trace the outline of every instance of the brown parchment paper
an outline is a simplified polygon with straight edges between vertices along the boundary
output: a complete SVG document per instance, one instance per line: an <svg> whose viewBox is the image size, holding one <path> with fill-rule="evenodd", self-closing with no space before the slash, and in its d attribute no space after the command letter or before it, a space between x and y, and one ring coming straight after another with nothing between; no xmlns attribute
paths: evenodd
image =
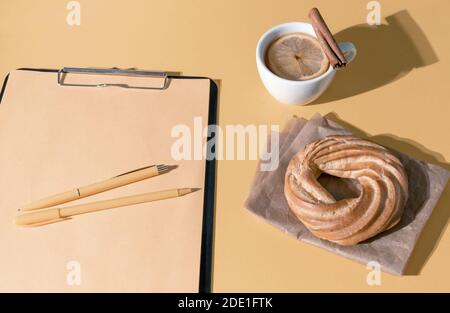
<svg viewBox="0 0 450 313"><path fill-rule="evenodd" d="M400 159L404 166L408 176L409 188L409 196L402 219L399 224L392 229L355 246L345 247L318 238L311 234L308 230L289 209L284 194L284 179L286 168L293 155L306 145L316 140L332 135L352 133L335 122L316 113L309 121L305 119L296 117L291 118L280 135L280 163L276 170L268 172L257 172L245 205L247 209L276 227L303 241L365 264L371 261L379 262L382 270L398 275L403 274L416 242L441 194L445 187L450 175L448 171L438 166L420 161L398 152L393 151ZM345 189L335 180L326 177L320 182L336 196L346 197L356 190L350 181Z"/></svg>

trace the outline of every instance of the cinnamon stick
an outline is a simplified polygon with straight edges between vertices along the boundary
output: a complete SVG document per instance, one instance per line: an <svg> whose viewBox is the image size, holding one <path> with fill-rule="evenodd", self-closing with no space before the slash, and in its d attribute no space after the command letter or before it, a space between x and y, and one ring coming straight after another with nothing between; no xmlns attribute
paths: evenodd
<svg viewBox="0 0 450 313"><path fill-rule="evenodd" d="M314 30L317 35L317 38L329 61L332 67L335 68L340 67L340 63L341 63L339 59L333 51L330 46L321 34L317 27L313 23L313 26Z"/></svg>
<svg viewBox="0 0 450 313"><path fill-rule="evenodd" d="M332 34L320 13L317 8L312 8L309 13L309 17L311 20L314 30L323 49L329 60L331 65L335 68L339 68L344 66L348 63L343 53L339 47Z"/></svg>

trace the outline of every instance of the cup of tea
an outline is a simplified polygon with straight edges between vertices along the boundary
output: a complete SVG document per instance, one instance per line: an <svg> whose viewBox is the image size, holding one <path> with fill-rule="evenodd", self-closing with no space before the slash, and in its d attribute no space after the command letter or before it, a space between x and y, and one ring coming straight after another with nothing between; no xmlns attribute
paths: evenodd
<svg viewBox="0 0 450 313"><path fill-rule="evenodd" d="M322 48L312 25L308 23L298 22L293 22L278 25L268 30L259 40L256 50L256 60L258 72L265 87L272 96L279 101L286 104L304 105L315 101L329 87L337 71L330 64ZM339 46L349 64L356 56L356 48L352 43L348 42L339 43Z"/></svg>

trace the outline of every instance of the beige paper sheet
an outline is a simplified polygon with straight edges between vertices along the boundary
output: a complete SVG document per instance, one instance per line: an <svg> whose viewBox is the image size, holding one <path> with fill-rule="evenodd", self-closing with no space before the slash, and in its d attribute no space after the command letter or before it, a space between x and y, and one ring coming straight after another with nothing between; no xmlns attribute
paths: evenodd
<svg viewBox="0 0 450 313"><path fill-rule="evenodd" d="M280 163L278 168L271 172L264 172L258 171L245 204L247 209L276 227L303 241L365 264L372 261L378 262L383 270L398 275L402 275L417 241L424 227L443 191L450 176L450 172L438 166L414 159L400 152L392 151L397 154L404 166L408 176L409 186L409 196L402 219L394 228L366 241L353 246L343 246L315 237L290 210L284 195L284 179L287 166L292 157L300 150L313 141L332 135L352 134L351 132L335 122L316 113L310 120L294 117L288 121L287 125L280 135ZM355 186L349 185L345 187L329 177L319 181L333 194L345 198L354 197Z"/></svg>
<svg viewBox="0 0 450 313"><path fill-rule="evenodd" d="M165 91L113 88L59 87L56 82L56 73L13 71L10 75L0 109L0 291L44 292L48 291L71 292L198 292L203 208L203 190L183 197L78 216L71 220L37 228L17 228L13 221L18 209L25 204L43 197L108 178L135 169L157 163L176 164L179 168L167 174L74 202L82 203L177 187L204 187L205 161L174 161L170 152L175 138L171 138L171 128L177 124L184 124L192 128L195 115L200 117L207 126L210 83L208 79L173 79ZM80 264L81 285L71 285L66 282L73 279L73 264ZM105 77L83 76L83 82L97 82ZM123 77L123 82L133 83L132 78Z"/></svg>

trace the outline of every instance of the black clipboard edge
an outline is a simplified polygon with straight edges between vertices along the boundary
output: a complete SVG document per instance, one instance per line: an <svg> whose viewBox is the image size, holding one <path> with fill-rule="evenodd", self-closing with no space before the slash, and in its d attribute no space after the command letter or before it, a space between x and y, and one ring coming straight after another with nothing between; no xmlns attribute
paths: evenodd
<svg viewBox="0 0 450 313"><path fill-rule="evenodd" d="M214 230L214 219L216 175L216 164L215 159L211 160L206 160L205 183L204 204L202 235L201 256L199 293L210 293L211 291L212 278ZM213 80L209 79L210 83L209 109L208 118L208 126L217 124L217 119L218 109L217 105L218 93L218 86ZM211 139L210 135L207 140Z"/></svg>
<svg viewBox="0 0 450 313"><path fill-rule="evenodd" d="M8 73L4 80L1 91L0 92L0 105L6 88L6 87L9 77L9 75Z"/></svg>
<svg viewBox="0 0 450 313"><path fill-rule="evenodd" d="M212 274L214 227L215 188L216 168L216 164L215 159L212 160L206 160L205 179L204 204L203 212L201 250L199 284L199 293L211 293ZM208 79L210 83L209 105L208 116L208 126L217 124L217 114L218 110L217 106L218 92L218 86L213 80L207 77L185 76L167 76L171 79ZM26 71L45 72L58 73L58 70L50 69L19 68L18 70ZM4 80L2 88L0 92L0 104L1 104L9 77L8 73ZM207 140L212 139L208 137Z"/></svg>

